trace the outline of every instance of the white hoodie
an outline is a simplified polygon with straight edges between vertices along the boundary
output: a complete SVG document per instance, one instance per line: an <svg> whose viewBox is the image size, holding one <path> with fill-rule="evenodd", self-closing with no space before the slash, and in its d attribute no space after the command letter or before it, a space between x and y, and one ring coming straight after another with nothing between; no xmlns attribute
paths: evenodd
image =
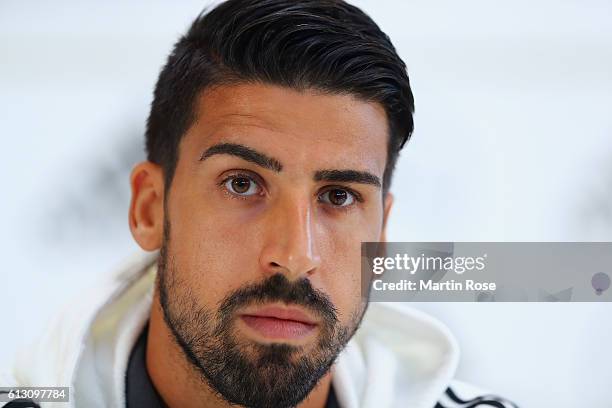
<svg viewBox="0 0 612 408"><path fill-rule="evenodd" d="M42 407L72 408L125 407L125 374L130 353L149 316L155 279L157 251L134 258L124 269L106 279L59 314L41 340L17 356L12 372L0 379L1 386L70 386L70 403L40 403ZM483 401L483 391L453 379L459 357L458 347L455 339L446 327L426 314L405 305L389 303L371 303L359 329L334 364L332 378L334 390L342 408L367 407L449 408L454 407L475 407L474 402ZM486 406L515 407L510 403L488 395L484 399L489 402ZM457 395L464 403L451 399Z"/></svg>

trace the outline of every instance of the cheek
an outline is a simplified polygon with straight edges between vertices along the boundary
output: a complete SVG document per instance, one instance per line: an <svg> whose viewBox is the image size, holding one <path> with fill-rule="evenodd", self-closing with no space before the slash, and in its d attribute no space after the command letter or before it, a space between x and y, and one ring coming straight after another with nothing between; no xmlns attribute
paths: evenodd
<svg viewBox="0 0 612 408"><path fill-rule="evenodd" d="M322 263L318 278L323 289L327 293L338 310L339 318L343 325L348 325L353 317L352 313L356 311L361 302L361 242L375 241L379 239L382 221L376 222L377 218L372 217L367 220L363 219L344 225L329 225L324 229L325 243L321 255Z"/></svg>
<svg viewBox="0 0 612 408"><path fill-rule="evenodd" d="M177 198L178 205L170 212L170 252L174 258L176 272L189 286L198 300L199 304L214 310L229 293L256 279L258 252L256 246L258 232L255 225L249 223L233 214L216 211L209 205L202 203L194 203L187 198Z"/></svg>

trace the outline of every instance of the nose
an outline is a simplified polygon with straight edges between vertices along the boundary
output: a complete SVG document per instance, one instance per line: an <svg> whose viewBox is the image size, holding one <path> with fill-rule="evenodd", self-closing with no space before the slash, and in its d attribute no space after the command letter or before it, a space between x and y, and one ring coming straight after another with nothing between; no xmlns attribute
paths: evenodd
<svg viewBox="0 0 612 408"><path fill-rule="evenodd" d="M320 256L317 248L316 235L316 224L313 218L313 211L311 204L302 199L295 198L279 203L269 211L264 236L264 244L260 256L260 264L267 275L283 273L289 280L294 281L313 274L320 265Z"/></svg>

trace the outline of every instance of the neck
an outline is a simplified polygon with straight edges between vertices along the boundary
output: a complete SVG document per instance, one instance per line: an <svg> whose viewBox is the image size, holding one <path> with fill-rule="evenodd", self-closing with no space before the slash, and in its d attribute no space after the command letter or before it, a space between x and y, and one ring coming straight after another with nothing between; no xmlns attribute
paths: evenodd
<svg viewBox="0 0 612 408"><path fill-rule="evenodd" d="M172 408L179 407L191 408L234 407L221 398L202 378L196 368L188 361L180 347L175 340L163 317L163 313L159 300L159 294L156 288L152 303L146 352L146 362L147 370L156 389L167 405ZM299 404L298 408L324 408L331 385L331 372L327 372L320 380L304 401Z"/></svg>

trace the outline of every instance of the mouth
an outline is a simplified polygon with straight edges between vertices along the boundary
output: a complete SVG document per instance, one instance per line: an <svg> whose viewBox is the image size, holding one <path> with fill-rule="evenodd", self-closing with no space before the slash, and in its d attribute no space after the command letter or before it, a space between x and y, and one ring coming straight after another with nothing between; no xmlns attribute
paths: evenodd
<svg viewBox="0 0 612 408"><path fill-rule="evenodd" d="M314 332L318 325L316 321L303 311L297 308L291 308L276 306L268 306L262 308L250 311L240 315L240 317L247 327L266 340L297 340L305 338Z"/></svg>

